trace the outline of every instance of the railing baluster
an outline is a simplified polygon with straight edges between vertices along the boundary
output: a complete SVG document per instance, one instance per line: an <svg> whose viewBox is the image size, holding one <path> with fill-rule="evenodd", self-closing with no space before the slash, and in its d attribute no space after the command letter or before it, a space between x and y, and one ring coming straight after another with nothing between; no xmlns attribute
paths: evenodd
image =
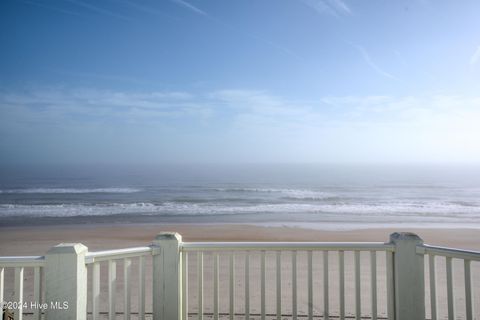
<svg viewBox="0 0 480 320"><path fill-rule="evenodd" d="M18 267L16 268L15 269L15 276L14 281L15 283L14 302L18 302L19 306L23 304L23 292L24 272L24 268L22 267ZM23 318L23 313L21 308L20 308L15 311L14 318L16 320L22 320Z"/></svg>
<svg viewBox="0 0 480 320"><path fill-rule="evenodd" d="M454 299L453 285L452 268L452 258L450 257L446 257L446 261L447 283L447 295L448 315L448 319L450 320L455 320Z"/></svg>
<svg viewBox="0 0 480 320"><path fill-rule="evenodd" d="M308 278L307 283L308 281L308 319L311 320L313 319L313 278L312 257L312 251L308 251L307 254L308 260L307 265L308 263Z"/></svg>
<svg viewBox="0 0 480 320"><path fill-rule="evenodd" d="M139 259L139 299L138 303L139 303L138 309L139 317L141 320L145 319L145 256L140 256Z"/></svg>
<svg viewBox="0 0 480 320"><path fill-rule="evenodd" d="M0 267L0 303L3 302L4 302L4 268L2 267Z"/></svg>
<svg viewBox="0 0 480 320"><path fill-rule="evenodd" d="M277 320L281 320L281 301L282 297L281 292L282 292L281 283L282 282L281 275L281 251L277 251L276 254L276 308Z"/></svg>
<svg viewBox="0 0 480 320"><path fill-rule="evenodd" d="M430 292L431 314L431 318L432 320L436 320L437 318L436 287L435 255L431 254L429 256L429 272Z"/></svg>
<svg viewBox="0 0 480 320"><path fill-rule="evenodd" d="M323 280L324 284L323 288L324 300L324 319L327 320L329 319L329 251L323 251Z"/></svg>
<svg viewBox="0 0 480 320"><path fill-rule="evenodd" d="M261 320L265 320L266 314L266 287L265 289L266 283L266 257L266 253L265 251L261 251Z"/></svg>
<svg viewBox="0 0 480 320"><path fill-rule="evenodd" d="M233 251L230 256L229 267L230 265L230 290L229 299L230 297L229 306L229 316L230 320L234 320L235 310L235 255Z"/></svg>
<svg viewBox="0 0 480 320"><path fill-rule="evenodd" d="M344 320L345 318L345 286L344 281L345 277L344 268L344 251L339 251L338 255L339 265L339 312L340 320Z"/></svg>
<svg viewBox="0 0 480 320"><path fill-rule="evenodd" d="M371 306L372 320L377 320L377 278L376 257L376 251L370 251L370 256L371 278Z"/></svg>
<svg viewBox="0 0 480 320"><path fill-rule="evenodd" d="M203 319L203 252L198 252L197 255L197 264L198 294L198 319L201 320Z"/></svg>
<svg viewBox="0 0 480 320"><path fill-rule="evenodd" d="M92 267L93 271L92 282L92 319L95 320L99 319L99 315L100 313L99 309L100 297L100 263L96 262L97 263L94 263Z"/></svg>
<svg viewBox="0 0 480 320"><path fill-rule="evenodd" d="M218 320L219 318L219 256L218 252L215 252L213 257L214 263L214 279L213 277L214 285L214 298L213 296L214 302L214 320Z"/></svg>
<svg viewBox="0 0 480 320"><path fill-rule="evenodd" d="M40 267L35 267L34 270L34 302L42 305L42 268ZM33 311L33 315L34 319L39 320L41 319L42 311L40 308L35 308ZM4 300L0 296L0 302Z"/></svg>
<svg viewBox="0 0 480 320"><path fill-rule="evenodd" d="M182 318L183 320L187 320L188 318L188 254L185 250L182 253Z"/></svg>
<svg viewBox="0 0 480 320"><path fill-rule="evenodd" d="M109 260L108 263L108 287L109 309L109 320L115 320L116 318L116 284L117 280L116 273L116 261L114 260Z"/></svg>
<svg viewBox="0 0 480 320"><path fill-rule="evenodd" d="M387 250L386 255L386 271L387 293L387 307L388 319L390 320L394 320L394 290L393 267L393 253Z"/></svg>
<svg viewBox="0 0 480 320"><path fill-rule="evenodd" d="M245 320L249 320L250 316L250 295L249 291L250 283L250 279L249 275L250 271L250 258L248 250L245 255Z"/></svg>
<svg viewBox="0 0 480 320"><path fill-rule="evenodd" d="M361 282L360 261L360 251L355 251L354 253L354 257L355 279L355 318L356 320L360 320L361 318Z"/></svg>
<svg viewBox="0 0 480 320"><path fill-rule="evenodd" d="M297 320L297 253L296 251L292 251L292 314L293 320Z"/></svg>
<svg viewBox="0 0 480 320"><path fill-rule="evenodd" d="M473 318L473 311L472 298L471 277L471 261L469 260L464 260L464 267L465 289L465 293L466 315L466 319L468 320L472 320Z"/></svg>
<svg viewBox="0 0 480 320"><path fill-rule="evenodd" d="M123 258L124 270L124 319L126 320L130 320L131 304L131 292L130 283L131 263L131 259L127 258Z"/></svg>

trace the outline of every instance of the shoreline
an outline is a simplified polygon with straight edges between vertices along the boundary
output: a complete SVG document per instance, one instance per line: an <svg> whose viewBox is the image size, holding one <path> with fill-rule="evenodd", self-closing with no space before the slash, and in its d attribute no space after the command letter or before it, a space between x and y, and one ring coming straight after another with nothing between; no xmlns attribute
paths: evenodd
<svg viewBox="0 0 480 320"><path fill-rule="evenodd" d="M480 230L473 228L407 228L403 227L365 228L342 230L326 230L306 228L294 226L264 226L253 224L198 223L161 223L155 224L133 223L127 224L121 223L113 224L46 225L30 226L10 226L0 227L0 255L41 255L51 247L62 242L81 242L94 251L148 245L159 232L172 231L180 233L185 241L308 241L331 242L350 242L363 241L388 242L390 234L394 232L413 232L418 234L427 244L480 251Z"/></svg>

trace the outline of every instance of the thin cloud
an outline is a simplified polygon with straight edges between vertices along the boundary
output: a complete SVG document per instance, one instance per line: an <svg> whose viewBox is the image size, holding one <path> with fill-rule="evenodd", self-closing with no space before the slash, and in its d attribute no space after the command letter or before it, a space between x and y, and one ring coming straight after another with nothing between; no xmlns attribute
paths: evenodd
<svg viewBox="0 0 480 320"><path fill-rule="evenodd" d="M332 15L336 17L352 15L352 11L346 3L341 0L300 0L305 4L321 14L328 14Z"/></svg>
<svg viewBox="0 0 480 320"><path fill-rule="evenodd" d="M364 61L378 74L390 79L398 80L398 78L391 74L387 72L377 65L372 59L368 52L363 46L357 45L353 45L359 52L361 55Z"/></svg>
<svg viewBox="0 0 480 320"><path fill-rule="evenodd" d="M125 20L131 20L131 19L125 16L121 15L109 10L104 9L86 2L78 0L66 0L69 1L69 2L82 7L88 9L97 13L106 15L120 19Z"/></svg>
<svg viewBox="0 0 480 320"><path fill-rule="evenodd" d="M474 53L471 57L470 61L470 65L473 66L477 64L480 59L480 45L479 45Z"/></svg>
<svg viewBox="0 0 480 320"><path fill-rule="evenodd" d="M197 14L208 16L208 14L204 11L193 5L183 0L170 0L177 4Z"/></svg>
<svg viewBox="0 0 480 320"><path fill-rule="evenodd" d="M63 13L70 15L73 15L79 17L85 17L78 13L53 6L49 5L46 5L42 3L25 0L20 0L20 2L27 4L36 6L50 10L51 10Z"/></svg>

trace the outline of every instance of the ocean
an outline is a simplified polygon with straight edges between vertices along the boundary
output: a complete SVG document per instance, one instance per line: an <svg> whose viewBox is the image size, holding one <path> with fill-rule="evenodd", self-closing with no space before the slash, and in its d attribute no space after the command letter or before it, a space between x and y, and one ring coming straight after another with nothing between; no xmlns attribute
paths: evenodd
<svg viewBox="0 0 480 320"><path fill-rule="evenodd" d="M261 225L301 227L334 230L383 227L480 228L480 166L402 165L338 165L288 164L212 165L74 166L40 166L0 167L0 226L123 223L240 223Z"/></svg>

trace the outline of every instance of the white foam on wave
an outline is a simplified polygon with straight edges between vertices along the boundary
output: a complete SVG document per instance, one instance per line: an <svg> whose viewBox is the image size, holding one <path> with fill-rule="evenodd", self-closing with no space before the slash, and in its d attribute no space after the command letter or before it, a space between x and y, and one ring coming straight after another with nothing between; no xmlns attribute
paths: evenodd
<svg viewBox="0 0 480 320"><path fill-rule="evenodd" d="M320 200L337 196L327 192L317 191L305 189L292 189L270 188L218 188L214 190L225 192L240 192L263 193L275 193L279 194L284 198L296 199L313 200Z"/></svg>
<svg viewBox="0 0 480 320"><path fill-rule="evenodd" d="M226 206L222 204L208 203L184 203L168 202L157 204L146 202L136 203L72 204L38 205L0 204L0 217L28 216L33 217L62 217L85 216L104 216L122 214L156 215L163 216L212 215L272 214L283 214L294 219L296 214L307 214L309 219L315 220L322 219L350 221L366 221L373 216L375 219L386 220L433 221L444 220L467 219L478 222L480 218L480 207L464 206L452 203L431 203L427 205L421 205L414 203L366 204L328 204L286 203Z"/></svg>
<svg viewBox="0 0 480 320"><path fill-rule="evenodd" d="M99 193L133 193L142 191L136 188L125 188L114 187L110 188L38 188L16 189L12 189L0 190L0 193L7 194L76 194Z"/></svg>

